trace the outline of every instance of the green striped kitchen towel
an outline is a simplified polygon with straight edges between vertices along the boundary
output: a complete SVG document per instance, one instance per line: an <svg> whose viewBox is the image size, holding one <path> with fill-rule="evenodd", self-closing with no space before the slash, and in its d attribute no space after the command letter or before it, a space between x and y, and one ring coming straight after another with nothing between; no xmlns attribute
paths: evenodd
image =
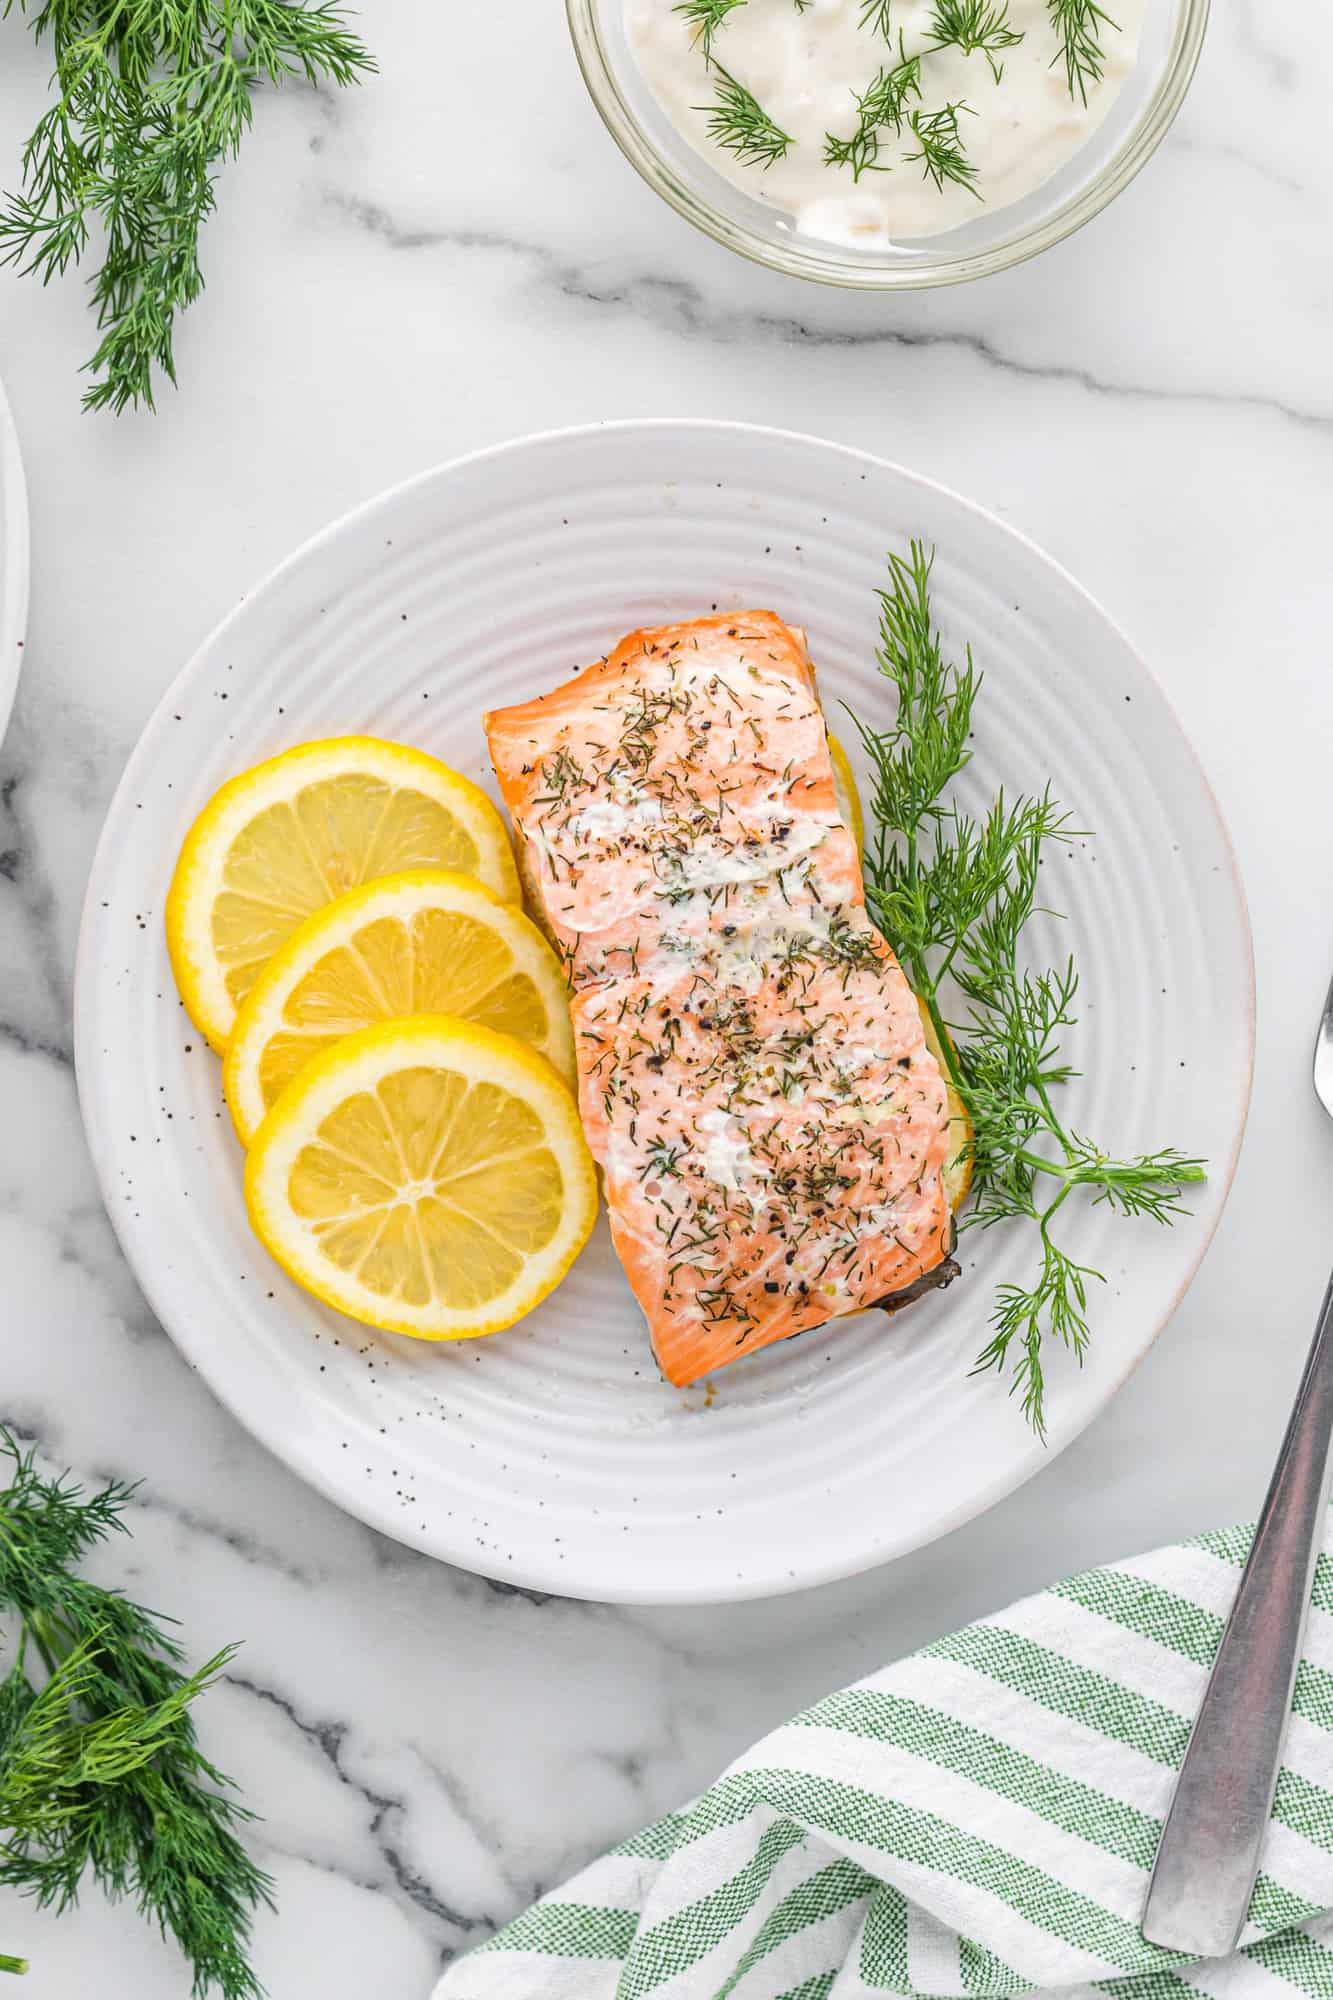
<svg viewBox="0 0 1333 2000"><path fill-rule="evenodd" d="M1190 1965L1145 1943L1137 1930L1163 1816L1250 1537L1240 1529L1078 1577L950 1637L809 1709L756 1745L693 1804L625 1843L448 1970L435 1994L442 2000L885 2000L888 1995L994 2000L1037 1990L1118 2000L1261 2000L1333 1994L1333 1758L1333 1557L1323 1555L1283 1771L1246 1931L1233 1958Z"/></svg>

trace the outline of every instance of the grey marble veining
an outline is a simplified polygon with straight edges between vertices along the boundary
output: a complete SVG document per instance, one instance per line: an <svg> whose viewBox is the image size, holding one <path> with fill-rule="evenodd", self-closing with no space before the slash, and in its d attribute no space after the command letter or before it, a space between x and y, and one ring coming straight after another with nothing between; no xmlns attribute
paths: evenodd
<svg viewBox="0 0 1333 2000"><path fill-rule="evenodd" d="M278 1881L279 1913L258 1923L257 1960L275 2000L425 1994L435 1968L592 1854L708 1781L747 1742L801 1702L1063 1571L1248 1513L1261 1494L1326 1268L1333 1147L1305 1088L1306 1042L1333 951L1326 751L1333 734L1328 546L1333 520L1333 192L1322 141L1333 56L1286 8L1219 7L1194 92L1162 153L1109 213L1040 261L975 287L887 302L800 288L734 262L661 207L618 158L583 94L555 0L516 0L505 14L380 0L364 20L382 74L355 95L265 98L205 242L209 291L181 329L181 393L121 422L81 416L77 370L94 340L75 281L48 290L0 273L0 362L24 443L32 497L35 585L25 684L0 761L0 1264L7 1291L0 1413L84 1478L142 1477L132 1541L104 1552L100 1572L179 1617L199 1654L235 1637L246 1644L203 1714L209 1749L263 1816L255 1847ZM976 1524L885 1571L790 1600L711 1611L622 1611L514 1592L418 1558L338 1514L249 1441L158 1328L118 1253L82 1142L70 1055L70 987L82 891L103 811L145 716L208 627L292 545L359 499L432 462L533 428L643 413L732 417L810 430L885 453L967 492L1046 544L1124 623L1165 682L1211 773L1233 828L1252 904L1261 984L1256 1106L1229 1213L1200 1277L1162 1342L1101 1421L1038 1481ZM182 2000L180 1965L135 1919L92 1898L60 1922L5 1905L0 1934L31 1952L33 2000ZM13 19L0 24L0 160L12 162L42 100L47 65ZM511 115L498 131L492 90L502 54Z"/></svg>

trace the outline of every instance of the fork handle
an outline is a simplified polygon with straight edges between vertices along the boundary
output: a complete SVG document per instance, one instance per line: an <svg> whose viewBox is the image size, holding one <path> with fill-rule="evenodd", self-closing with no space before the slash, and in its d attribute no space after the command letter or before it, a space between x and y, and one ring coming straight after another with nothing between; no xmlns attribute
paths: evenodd
<svg viewBox="0 0 1333 2000"><path fill-rule="evenodd" d="M1141 1930L1146 1941L1197 1958L1224 1957L1234 1949L1244 1924L1275 1792L1333 1474L1333 1285L1330 1280L1297 1398L1251 1550L1184 1758L1157 1854Z"/></svg>

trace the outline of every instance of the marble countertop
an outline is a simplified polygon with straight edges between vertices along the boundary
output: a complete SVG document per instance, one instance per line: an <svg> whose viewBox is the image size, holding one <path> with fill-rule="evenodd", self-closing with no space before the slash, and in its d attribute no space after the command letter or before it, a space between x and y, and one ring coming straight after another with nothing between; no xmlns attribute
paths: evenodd
<svg viewBox="0 0 1333 2000"><path fill-rule="evenodd" d="M1333 954L1328 884L1333 492L1333 197L1321 138L1333 53L1254 0L1220 8L1191 98L1160 155L1109 213L1037 263L973 287L886 303L803 288L734 262L661 206L618 157L584 95L555 0L517 0L505 11L508 102L525 108L501 147L490 129L495 33L489 12L376 0L363 22L382 73L359 94L265 98L206 237L207 294L180 332L181 393L122 421L80 415L78 369L93 343L79 288L0 276L0 364L26 451L35 550L26 680L0 761L0 1253L8 1301L0 1413L81 1476L142 1476L133 1535L102 1567L181 1619L199 1652L244 1636L244 1651L203 1714L208 1747L263 1815L254 1843L277 1880L280 1911L257 1925L256 1962L275 2000L425 1995L436 1968L581 1862L707 1781L753 1737L807 1699L1062 1572L1247 1514L1262 1495L1328 1264L1333 1141L1306 1083L1309 1040ZM624 1611L517 1594L391 1546L299 1485L221 1410L147 1311L109 1230L81 1137L70 1051L70 975L83 888L99 823L138 731L170 677L219 615L293 545L353 503L432 462L530 429L630 414L727 416L788 425L868 447L955 486L1033 535L1105 602L1162 677L1218 788L1251 898L1260 977L1255 1105L1230 1207L1198 1281L1156 1350L1098 1424L1027 1489L934 1548L853 1583L731 1610ZM59 1922L6 1904L0 1934L33 1957L32 1999L182 2000L181 1964L135 1917L92 1896ZM0 23L0 159L11 166L42 101L46 66L14 20Z"/></svg>

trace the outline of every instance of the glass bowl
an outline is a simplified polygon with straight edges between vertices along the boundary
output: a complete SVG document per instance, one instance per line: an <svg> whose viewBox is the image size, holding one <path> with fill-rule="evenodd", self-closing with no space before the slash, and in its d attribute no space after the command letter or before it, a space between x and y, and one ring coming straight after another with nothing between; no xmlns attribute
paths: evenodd
<svg viewBox="0 0 1333 2000"><path fill-rule="evenodd" d="M624 25L624 0L565 0L579 64L595 105L624 154L645 180L688 220L720 243L754 261L786 274L847 288L888 291L953 284L1006 269L1053 245L1086 223L1131 181L1164 137L1184 98L1200 54L1210 0L1149 0L1137 61L1106 118L1071 159L1028 197L943 233L863 252L800 234L791 219L747 194L719 174L670 123L637 66Z"/></svg>

